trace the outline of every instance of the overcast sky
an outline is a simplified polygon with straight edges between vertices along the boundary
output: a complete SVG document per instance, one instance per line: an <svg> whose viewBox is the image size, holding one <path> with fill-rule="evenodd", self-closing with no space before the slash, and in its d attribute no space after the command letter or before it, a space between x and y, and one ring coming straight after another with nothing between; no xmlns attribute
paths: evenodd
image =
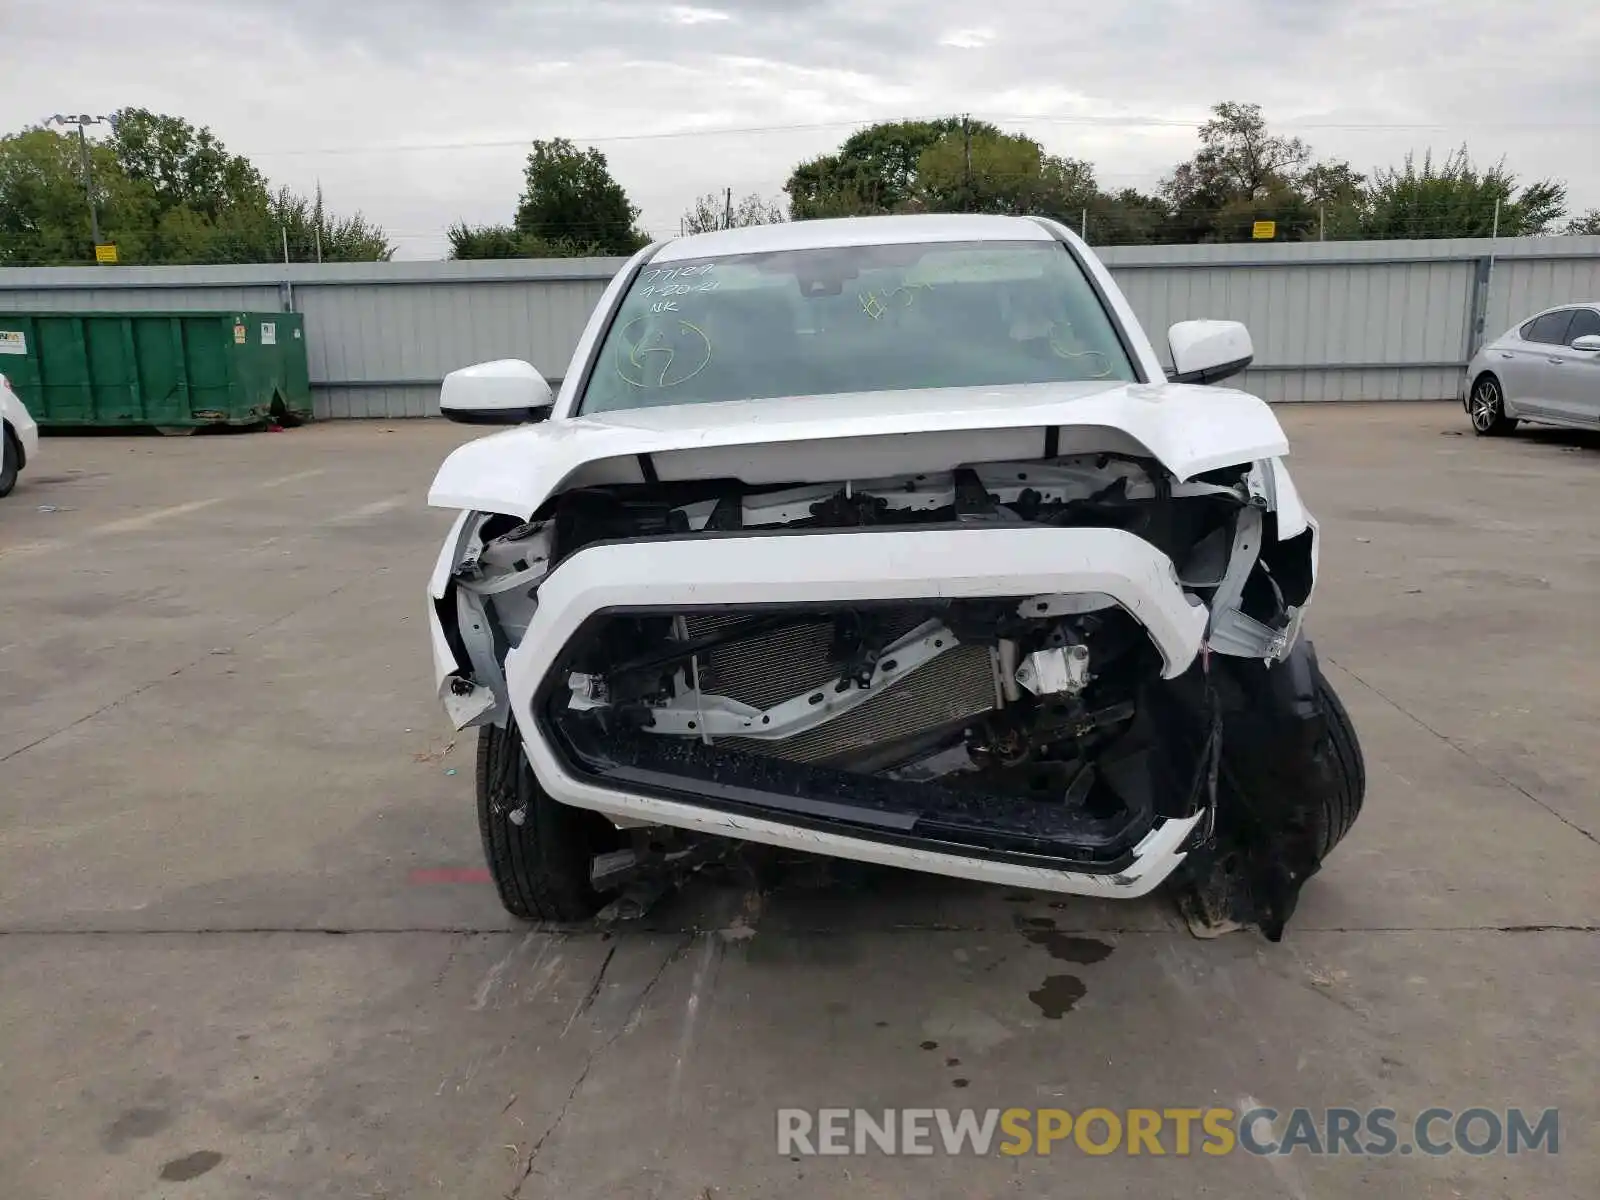
<svg viewBox="0 0 1600 1200"><path fill-rule="evenodd" d="M133 104L210 125L232 150L247 155L276 182L308 190L320 181L333 208L362 211L387 229L403 258L442 257L449 223L507 221L515 206L528 139L562 135L600 146L652 233L671 233L696 194L725 188L777 197L793 163L836 146L854 127L880 119L968 112L1035 136L1049 151L1092 160L1104 187L1150 186L1190 152L1209 105L1226 99L1261 103L1274 126L1362 169L1398 161L1408 149L1444 151L1466 141L1480 163L1501 158L1523 178L1553 175L1569 181L1573 210L1600 206L1600 8L1593 0L1547 0L1535 10L1490 0L1166 0L1086 5L1036 0L711 0L690 5L628 0L141 0L0 0L0 129L15 130L58 111L101 112Z"/></svg>

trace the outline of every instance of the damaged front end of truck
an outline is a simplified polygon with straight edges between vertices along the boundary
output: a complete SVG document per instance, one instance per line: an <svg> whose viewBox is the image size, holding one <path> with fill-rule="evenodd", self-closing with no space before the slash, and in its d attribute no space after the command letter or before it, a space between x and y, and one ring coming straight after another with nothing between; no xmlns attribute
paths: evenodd
<svg viewBox="0 0 1600 1200"><path fill-rule="evenodd" d="M525 824L549 803L606 818L586 828L587 896L603 898L625 829L674 828L682 838L733 838L1041 890L1115 897L1140 897L1170 879L1197 933L1251 925L1277 940L1304 884L1355 818L1364 784L1358 743L1300 628L1315 585L1318 534L1277 454L1180 471L1129 437L1066 439L1055 429L1007 432L1039 440L1034 454L957 459L985 435L954 435L917 452L926 469L835 479L785 479L777 452L735 474L677 452L615 454L602 432L547 493L499 507L468 507L470 488L442 499L463 509L433 577L432 616L441 698L457 727L484 726L515 746L528 778L505 783L500 813Z"/></svg>

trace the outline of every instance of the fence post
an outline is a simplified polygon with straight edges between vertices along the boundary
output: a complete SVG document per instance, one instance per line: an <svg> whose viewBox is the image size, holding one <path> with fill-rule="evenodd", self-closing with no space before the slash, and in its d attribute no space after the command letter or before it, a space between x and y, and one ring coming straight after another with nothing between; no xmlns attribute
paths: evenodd
<svg viewBox="0 0 1600 1200"><path fill-rule="evenodd" d="M1463 360L1463 369L1471 361L1483 344L1494 261L1492 256L1482 256L1473 260L1474 272L1473 282L1470 291L1466 327L1466 342Z"/></svg>

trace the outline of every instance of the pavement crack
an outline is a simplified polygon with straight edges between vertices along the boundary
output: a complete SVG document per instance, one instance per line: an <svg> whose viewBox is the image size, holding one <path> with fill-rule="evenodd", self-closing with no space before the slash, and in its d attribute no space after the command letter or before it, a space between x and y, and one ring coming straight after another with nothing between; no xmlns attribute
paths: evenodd
<svg viewBox="0 0 1600 1200"><path fill-rule="evenodd" d="M504 1200L520 1200L523 1189L534 1173L537 1160L544 1146L562 1124L595 1064L610 1047L635 1027L637 1018L642 1013L650 995L669 967L685 953L694 940L692 934L683 938L663 959L660 965L641 990L626 1019L597 1046L590 1050L553 1120L534 1142L523 1165L522 1174L510 1192L504 1194ZM580 1012L589 1007L618 948L614 944L603 961L592 985L579 1007ZM568 1021L569 1027L578 1014Z"/></svg>
<svg viewBox="0 0 1600 1200"><path fill-rule="evenodd" d="M1529 790L1484 762L1454 739L1437 729L1348 667L1329 657L1325 660L1381 699L1401 714L1467 759L1480 769L1509 788L1519 793L1592 843L1600 846L1600 837L1572 820Z"/></svg>
<svg viewBox="0 0 1600 1200"><path fill-rule="evenodd" d="M561 1036L564 1037L578 1018L591 1007L599 992L605 975L618 949L617 944L613 944L603 959L590 986L573 1011L563 1028Z"/></svg>
<svg viewBox="0 0 1600 1200"><path fill-rule="evenodd" d="M446 956L441 968L433 982L433 990L437 992L442 985L447 974L457 957L468 935L454 934Z"/></svg>

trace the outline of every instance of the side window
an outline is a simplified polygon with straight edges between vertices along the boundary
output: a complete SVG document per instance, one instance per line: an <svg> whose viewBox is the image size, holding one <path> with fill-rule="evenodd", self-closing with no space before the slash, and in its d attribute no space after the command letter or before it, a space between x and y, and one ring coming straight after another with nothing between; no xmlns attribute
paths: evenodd
<svg viewBox="0 0 1600 1200"><path fill-rule="evenodd" d="M1587 335L1600 335L1600 312L1586 308L1581 308L1574 311L1573 319L1566 333L1564 340L1568 345L1579 337Z"/></svg>
<svg viewBox="0 0 1600 1200"><path fill-rule="evenodd" d="M1572 320L1574 310L1564 309L1542 315L1532 322L1524 339L1536 343L1565 345L1567 341L1566 332Z"/></svg>

